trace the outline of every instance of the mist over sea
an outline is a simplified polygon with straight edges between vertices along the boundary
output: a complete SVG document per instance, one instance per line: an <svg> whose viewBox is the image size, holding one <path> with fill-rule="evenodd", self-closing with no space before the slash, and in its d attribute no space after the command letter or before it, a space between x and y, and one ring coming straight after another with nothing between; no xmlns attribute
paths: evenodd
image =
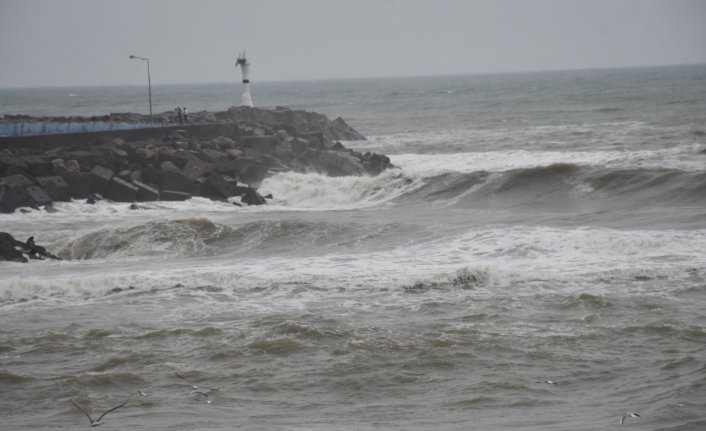
<svg viewBox="0 0 706 431"><path fill-rule="evenodd" d="M56 203L57 212L0 213L0 229L22 240L30 236L66 261L0 262L0 423L2 430L78 429L88 426L86 417L69 402L73 400L94 415L128 400L128 405L105 416L104 430L601 430L616 429L627 410L641 415L624 421L626 430L706 430L706 65L518 74L259 83L253 72L252 96L256 106L286 106L341 117L369 140L343 143L349 148L386 154L396 167L376 177L329 177L283 172L265 179L259 192L275 196L268 206L242 208L197 197L185 202L154 202L137 211L119 203ZM145 87L81 87L73 88L0 89L0 114L61 115L101 115L113 112L148 112ZM226 109L240 101L240 87L234 83L153 86L154 112L186 106L190 112ZM175 372L199 386L209 397L197 393Z"/></svg>

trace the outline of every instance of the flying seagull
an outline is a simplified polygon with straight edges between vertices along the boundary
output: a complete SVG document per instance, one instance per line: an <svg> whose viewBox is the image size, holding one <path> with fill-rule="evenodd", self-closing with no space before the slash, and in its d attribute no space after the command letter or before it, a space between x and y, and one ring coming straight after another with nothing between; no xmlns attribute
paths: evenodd
<svg viewBox="0 0 706 431"><path fill-rule="evenodd" d="M627 412L621 417L620 424L621 425L623 425L624 421L628 418L640 418L642 417L638 414L633 412Z"/></svg>
<svg viewBox="0 0 706 431"><path fill-rule="evenodd" d="M201 387L191 382L187 379L178 373L176 371L174 374L179 378L183 380L189 384L194 390L204 389L210 391L217 391L221 388L217 387L213 388L211 387L207 387L205 386Z"/></svg>
<svg viewBox="0 0 706 431"><path fill-rule="evenodd" d="M126 405L128 402L122 404L112 408L104 412L97 420L93 420L93 418L81 407L71 400L71 403L83 413L86 415L89 420L91 427L99 426L103 424L102 419L105 415Z"/></svg>

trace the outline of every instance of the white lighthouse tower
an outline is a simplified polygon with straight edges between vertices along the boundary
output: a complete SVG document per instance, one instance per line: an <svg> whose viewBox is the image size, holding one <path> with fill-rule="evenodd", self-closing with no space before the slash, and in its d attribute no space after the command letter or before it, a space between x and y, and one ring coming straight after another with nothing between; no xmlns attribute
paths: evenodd
<svg viewBox="0 0 706 431"><path fill-rule="evenodd" d="M241 66L243 89L243 93L241 99L242 105L246 106L253 107L253 104L250 92L250 84L249 75L250 63L246 60L245 51L241 54L239 54L236 62L235 67Z"/></svg>

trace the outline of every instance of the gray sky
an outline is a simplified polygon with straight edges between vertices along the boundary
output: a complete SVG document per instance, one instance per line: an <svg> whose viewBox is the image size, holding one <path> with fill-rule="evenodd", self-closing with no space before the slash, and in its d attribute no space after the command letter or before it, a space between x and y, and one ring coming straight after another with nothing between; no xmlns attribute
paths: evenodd
<svg viewBox="0 0 706 431"><path fill-rule="evenodd" d="M231 0L0 0L0 87L144 84L146 77L144 62L127 59L130 54L149 57L153 84L238 81L241 72L233 67L237 52L247 48L252 81L453 74L706 63L706 0Z"/></svg>

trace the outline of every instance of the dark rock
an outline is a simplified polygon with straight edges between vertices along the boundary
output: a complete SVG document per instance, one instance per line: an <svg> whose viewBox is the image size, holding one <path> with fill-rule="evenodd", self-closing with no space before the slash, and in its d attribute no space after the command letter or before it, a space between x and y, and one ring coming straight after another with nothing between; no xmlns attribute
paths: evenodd
<svg viewBox="0 0 706 431"><path fill-rule="evenodd" d="M34 202L24 187L11 187L0 183L0 211L4 213L13 213L17 208L24 207L34 207Z"/></svg>
<svg viewBox="0 0 706 431"><path fill-rule="evenodd" d="M52 200L40 186L32 185L25 188L32 201L35 203L35 206L51 206L53 202Z"/></svg>
<svg viewBox="0 0 706 431"><path fill-rule="evenodd" d="M82 199L87 198L91 192L92 184L91 175L86 173L74 172L69 171L60 175L62 179L66 182L71 198Z"/></svg>
<svg viewBox="0 0 706 431"><path fill-rule="evenodd" d="M342 145L340 141L336 141L329 149L332 151L346 151L346 150L345 146Z"/></svg>
<svg viewBox="0 0 706 431"><path fill-rule="evenodd" d="M26 162L19 158L7 156L0 156L0 175L12 175L10 174L6 174L7 169L12 166L12 167L16 168L15 171L19 170L21 172L28 172L28 166Z"/></svg>
<svg viewBox="0 0 706 431"><path fill-rule="evenodd" d="M176 191L189 194L189 195L193 193L195 189L198 191L198 184L192 179L185 175L178 173L164 173L162 182L161 187L162 190Z"/></svg>
<svg viewBox="0 0 706 431"><path fill-rule="evenodd" d="M199 195L205 197L216 200L225 200L233 195L233 190L236 185L229 181L222 175L215 172L211 172L204 179L200 186Z"/></svg>
<svg viewBox="0 0 706 431"><path fill-rule="evenodd" d="M243 159L239 159L235 160L222 160L212 164L212 170L218 173L230 176L235 176L239 173L243 171L244 164L249 166L247 162L243 163Z"/></svg>
<svg viewBox="0 0 706 431"><path fill-rule="evenodd" d="M67 171L66 166L64 160L59 158L60 159L55 159L51 161L51 165L52 165L51 171L53 175L57 175L59 174Z"/></svg>
<svg viewBox="0 0 706 431"><path fill-rule="evenodd" d="M131 172L129 169L126 169L119 172L118 171L117 177L122 179L125 180L129 181L131 180L130 176Z"/></svg>
<svg viewBox="0 0 706 431"><path fill-rule="evenodd" d="M205 149L200 150L204 157L212 163L221 160L227 159L228 155L226 152L218 150L205 148Z"/></svg>
<svg viewBox="0 0 706 431"><path fill-rule="evenodd" d="M319 149L323 149L325 144L326 140L321 132L314 132L310 133L304 133L299 135L299 138L308 142L308 146L312 148Z"/></svg>
<svg viewBox="0 0 706 431"><path fill-rule="evenodd" d="M113 177L108 186L106 192L106 198L115 202L132 202L136 200L139 190L136 186L118 177Z"/></svg>
<svg viewBox="0 0 706 431"><path fill-rule="evenodd" d="M69 190L69 186L61 176L50 176L48 177L37 177L36 180L53 201L71 201L71 196Z"/></svg>
<svg viewBox="0 0 706 431"><path fill-rule="evenodd" d="M195 189L198 191L198 187L193 179L184 174L182 170L171 162L168 161L161 163L160 169L162 177L161 186L163 190L177 191L190 194L194 193Z"/></svg>
<svg viewBox="0 0 706 431"><path fill-rule="evenodd" d="M172 162L170 161L165 161L160 163L160 170L163 174L172 173L183 174L182 170Z"/></svg>
<svg viewBox="0 0 706 431"><path fill-rule="evenodd" d="M21 168L16 165L9 165L5 171L4 175L7 176L22 175L26 177L31 178L35 176L28 170L26 170Z"/></svg>
<svg viewBox="0 0 706 431"><path fill-rule="evenodd" d="M86 199L86 203L89 204L95 204L96 202L104 200L103 196L99 194L95 193L91 193Z"/></svg>
<svg viewBox="0 0 706 431"><path fill-rule="evenodd" d="M131 181L142 181L142 172L138 170L136 171L131 171L128 179L126 180Z"/></svg>
<svg viewBox="0 0 706 431"><path fill-rule="evenodd" d="M158 162L163 165L165 162L169 162L181 170L185 166L189 158L188 153L166 148L162 148L157 154L157 158Z"/></svg>
<svg viewBox="0 0 706 431"><path fill-rule="evenodd" d="M127 159L128 157L128 153L124 150L117 148L113 148L112 150L112 154L117 157L123 159Z"/></svg>
<svg viewBox="0 0 706 431"><path fill-rule="evenodd" d="M0 183L2 183L9 187L26 187L32 185L33 181L26 176L21 174L17 174L15 175L7 176L0 179Z"/></svg>
<svg viewBox="0 0 706 431"><path fill-rule="evenodd" d="M236 160L231 161L234 168L235 176L239 178L241 183L252 184L258 184L268 175L268 170L267 166L253 159L243 157Z"/></svg>
<svg viewBox="0 0 706 431"><path fill-rule="evenodd" d="M147 206L134 203L132 203L129 208L131 210L148 210L152 208L147 207Z"/></svg>
<svg viewBox="0 0 706 431"><path fill-rule="evenodd" d="M295 156L298 156L305 152L311 145L308 140L296 138L290 141L291 151Z"/></svg>
<svg viewBox="0 0 706 431"><path fill-rule="evenodd" d="M195 157L191 157L187 162L182 170L185 175L193 179L195 179L203 176L209 172L213 169L212 164L202 161ZM224 154L224 160L228 157Z"/></svg>
<svg viewBox="0 0 706 431"><path fill-rule="evenodd" d="M42 157L36 156L26 156L21 158L27 165L29 171L35 176L47 176L51 175L51 170L52 166L50 162Z"/></svg>
<svg viewBox="0 0 706 431"><path fill-rule="evenodd" d="M250 188L251 187L241 186L237 186L237 185L233 187L232 197L233 196L243 196Z"/></svg>
<svg viewBox="0 0 706 431"><path fill-rule="evenodd" d="M191 198L191 194L177 191L169 190L161 190L160 195L160 201L183 201L187 200Z"/></svg>
<svg viewBox="0 0 706 431"><path fill-rule="evenodd" d="M369 174L375 175L379 174L390 166L390 161L389 157L382 155L374 153L373 154L367 153L363 158L363 162Z"/></svg>
<svg viewBox="0 0 706 431"><path fill-rule="evenodd" d="M114 175L113 171L100 165L96 165L91 171L91 176L92 182L91 191L99 194L104 195L108 187L110 181Z"/></svg>
<svg viewBox="0 0 706 431"><path fill-rule="evenodd" d="M160 188L162 184L164 178L162 173L160 169L156 168L154 165L148 164L142 168L142 180L140 181L147 183L152 184Z"/></svg>
<svg viewBox="0 0 706 431"><path fill-rule="evenodd" d="M27 258L23 254L21 250L24 250L25 244L17 240L11 235L5 232L0 232L0 261L27 262Z"/></svg>
<svg viewBox="0 0 706 431"><path fill-rule="evenodd" d="M23 253L26 253L29 259L33 259L42 260L46 258L57 260L62 260L62 259L48 252L45 247L35 244L33 235L32 237L28 238L23 247Z"/></svg>
<svg viewBox="0 0 706 431"><path fill-rule="evenodd" d="M136 199L138 202L156 201L160 200L160 193L157 189L150 186L137 180L133 180L133 185L138 188L138 193Z"/></svg>
<svg viewBox="0 0 706 431"><path fill-rule="evenodd" d="M340 117L338 117L333 121L332 126L335 130L335 132L338 137L333 139L354 140L366 140L366 138L351 127Z"/></svg>
<svg viewBox="0 0 706 431"><path fill-rule="evenodd" d="M244 194L243 194L241 198L241 202L248 205L262 205L266 204L266 201L255 189L248 187Z"/></svg>

